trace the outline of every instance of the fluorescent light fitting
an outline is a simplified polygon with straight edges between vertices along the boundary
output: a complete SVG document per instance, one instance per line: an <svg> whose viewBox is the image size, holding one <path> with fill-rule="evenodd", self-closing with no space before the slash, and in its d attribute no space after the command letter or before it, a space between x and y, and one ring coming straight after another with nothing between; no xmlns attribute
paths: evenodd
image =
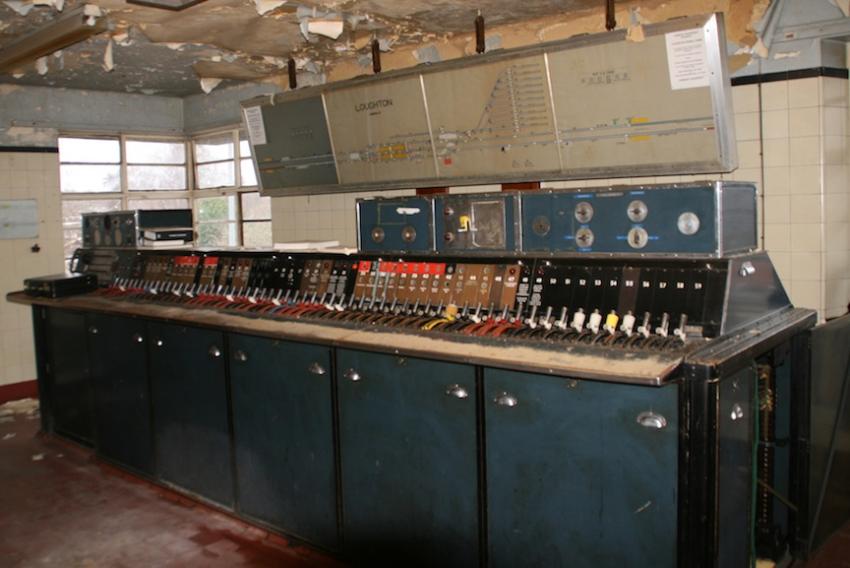
<svg viewBox="0 0 850 568"><path fill-rule="evenodd" d="M107 29L107 22L97 6L91 5L84 5L68 12L59 18L26 35L19 38L0 49L0 73L10 72L23 65L82 41Z"/></svg>

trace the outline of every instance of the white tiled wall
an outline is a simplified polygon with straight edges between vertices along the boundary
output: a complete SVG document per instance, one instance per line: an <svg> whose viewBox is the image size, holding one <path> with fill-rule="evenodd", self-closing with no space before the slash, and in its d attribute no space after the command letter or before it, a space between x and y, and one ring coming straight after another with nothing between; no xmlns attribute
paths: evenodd
<svg viewBox="0 0 850 568"><path fill-rule="evenodd" d="M628 178L544 183L547 188L570 188L625 184L684 182L705 179L726 179L755 182L759 191L758 216L760 243L770 254L779 275L795 305L819 310L821 318L845 314L850 296L850 195L848 188L848 134L848 80L816 77L733 87L733 103L740 168L730 174ZM348 246L356 245L354 202L356 198L370 196L410 195L414 191L401 191L272 199L274 241L335 239ZM474 188L458 188L451 191L498 191L500 186L482 186Z"/></svg>
<svg viewBox="0 0 850 568"><path fill-rule="evenodd" d="M58 154L48 153L0 152L0 200L23 199L34 199L38 200L39 226L39 236L35 239L0 240L0 318L0 385L36 379L30 308L5 302L5 293L21 289L23 278L54 273L63 271L63 256ZM41 248L40 252L34 254L30 249L36 242Z"/></svg>

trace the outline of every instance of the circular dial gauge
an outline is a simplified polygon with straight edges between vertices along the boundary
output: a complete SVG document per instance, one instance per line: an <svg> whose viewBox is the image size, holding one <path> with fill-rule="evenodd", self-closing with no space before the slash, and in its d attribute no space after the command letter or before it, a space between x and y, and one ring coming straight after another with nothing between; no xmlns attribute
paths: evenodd
<svg viewBox="0 0 850 568"><path fill-rule="evenodd" d="M383 228L379 227L375 227L371 232L371 236L372 240L376 243L382 243L385 238L385 232Z"/></svg>
<svg viewBox="0 0 850 568"><path fill-rule="evenodd" d="M634 227L628 232L627 241L631 247L637 249L642 249L647 245L649 237L647 231L641 227Z"/></svg>
<svg viewBox="0 0 850 568"><path fill-rule="evenodd" d="M532 222L532 229L535 234L539 236L546 236L549 232L551 228L551 224L547 216L541 215L534 218Z"/></svg>
<svg viewBox="0 0 850 568"><path fill-rule="evenodd" d="M634 223L640 223L644 221L648 214L648 207L642 200L635 200L629 203L627 211L628 218Z"/></svg>
<svg viewBox="0 0 850 568"><path fill-rule="evenodd" d="M698 216L692 212L684 212L678 217L677 224L678 229L683 235L690 236L698 232L700 227L700 221Z"/></svg>
<svg viewBox="0 0 850 568"><path fill-rule="evenodd" d="M408 225L403 228L401 234L402 239L404 242L411 243L415 241L417 232L413 226Z"/></svg>
<svg viewBox="0 0 850 568"><path fill-rule="evenodd" d="M590 203L586 202L581 202L576 205L574 213L576 220L583 224L590 222L593 217L594 211L593 207Z"/></svg>
<svg viewBox="0 0 850 568"><path fill-rule="evenodd" d="M577 244L579 248L587 248L591 247L594 241L594 235L592 231L588 228L581 228L576 232L575 239Z"/></svg>

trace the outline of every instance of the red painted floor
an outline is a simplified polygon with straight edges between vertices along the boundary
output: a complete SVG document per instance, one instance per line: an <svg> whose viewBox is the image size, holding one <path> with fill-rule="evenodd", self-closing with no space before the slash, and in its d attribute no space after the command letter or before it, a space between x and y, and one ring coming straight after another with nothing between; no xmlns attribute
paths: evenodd
<svg viewBox="0 0 850 568"><path fill-rule="evenodd" d="M98 462L89 451L67 442L38 434L39 420L34 403L19 402L0 406L0 567L54 566L63 568L180 566L199 567L271 566L284 568L341 567L341 563L308 548L291 544L284 539ZM837 533L805 564L805 568L850 568L850 523Z"/></svg>
<svg viewBox="0 0 850 568"><path fill-rule="evenodd" d="M305 547L292 545L285 540L207 507L198 505L171 492L127 475L94 459L91 452L59 440L38 435L39 422L37 412L31 412L22 404L0 407L0 566L5 568L37 566L76 567L148 567L171 566L200 567L269 566L292 568L343 566L337 562Z"/></svg>

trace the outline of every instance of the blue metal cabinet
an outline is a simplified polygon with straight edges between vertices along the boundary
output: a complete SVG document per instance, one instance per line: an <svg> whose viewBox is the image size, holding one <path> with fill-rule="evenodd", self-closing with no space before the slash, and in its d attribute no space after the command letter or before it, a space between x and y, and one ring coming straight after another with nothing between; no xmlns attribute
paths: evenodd
<svg viewBox="0 0 850 568"><path fill-rule="evenodd" d="M150 475L154 473L154 459L149 385L147 363L145 322L137 319L96 314L89 314L87 318L89 345L94 396L96 448L100 456L139 472Z"/></svg>
<svg viewBox="0 0 850 568"><path fill-rule="evenodd" d="M240 335L231 335L229 352L239 512L279 528L285 532L327 548L337 547L337 512L333 425L331 358L329 348Z"/></svg>
<svg viewBox="0 0 850 568"><path fill-rule="evenodd" d="M484 374L486 447L488 543L489 565L495 567L538 566L602 567L641 566L664 567L677 565L677 483L678 443L677 386L659 388L584 381L489 369Z"/></svg>
<svg viewBox="0 0 850 568"><path fill-rule="evenodd" d="M162 480L231 508L234 500L230 436L228 395L223 334L218 331L158 323L149 323L151 381L158 474Z"/></svg>
<svg viewBox="0 0 850 568"><path fill-rule="evenodd" d="M49 388L51 392L53 428L56 433L86 444L93 443L93 421L92 392L86 338L86 322L84 313L51 309L46 311L46 339Z"/></svg>
<svg viewBox="0 0 850 568"><path fill-rule="evenodd" d="M343 513L343 536L347 552L362 564L380 564L452 566L477 566L479 554L475 375L473 367L439 362L339 349L337 357Z"/></svg>

